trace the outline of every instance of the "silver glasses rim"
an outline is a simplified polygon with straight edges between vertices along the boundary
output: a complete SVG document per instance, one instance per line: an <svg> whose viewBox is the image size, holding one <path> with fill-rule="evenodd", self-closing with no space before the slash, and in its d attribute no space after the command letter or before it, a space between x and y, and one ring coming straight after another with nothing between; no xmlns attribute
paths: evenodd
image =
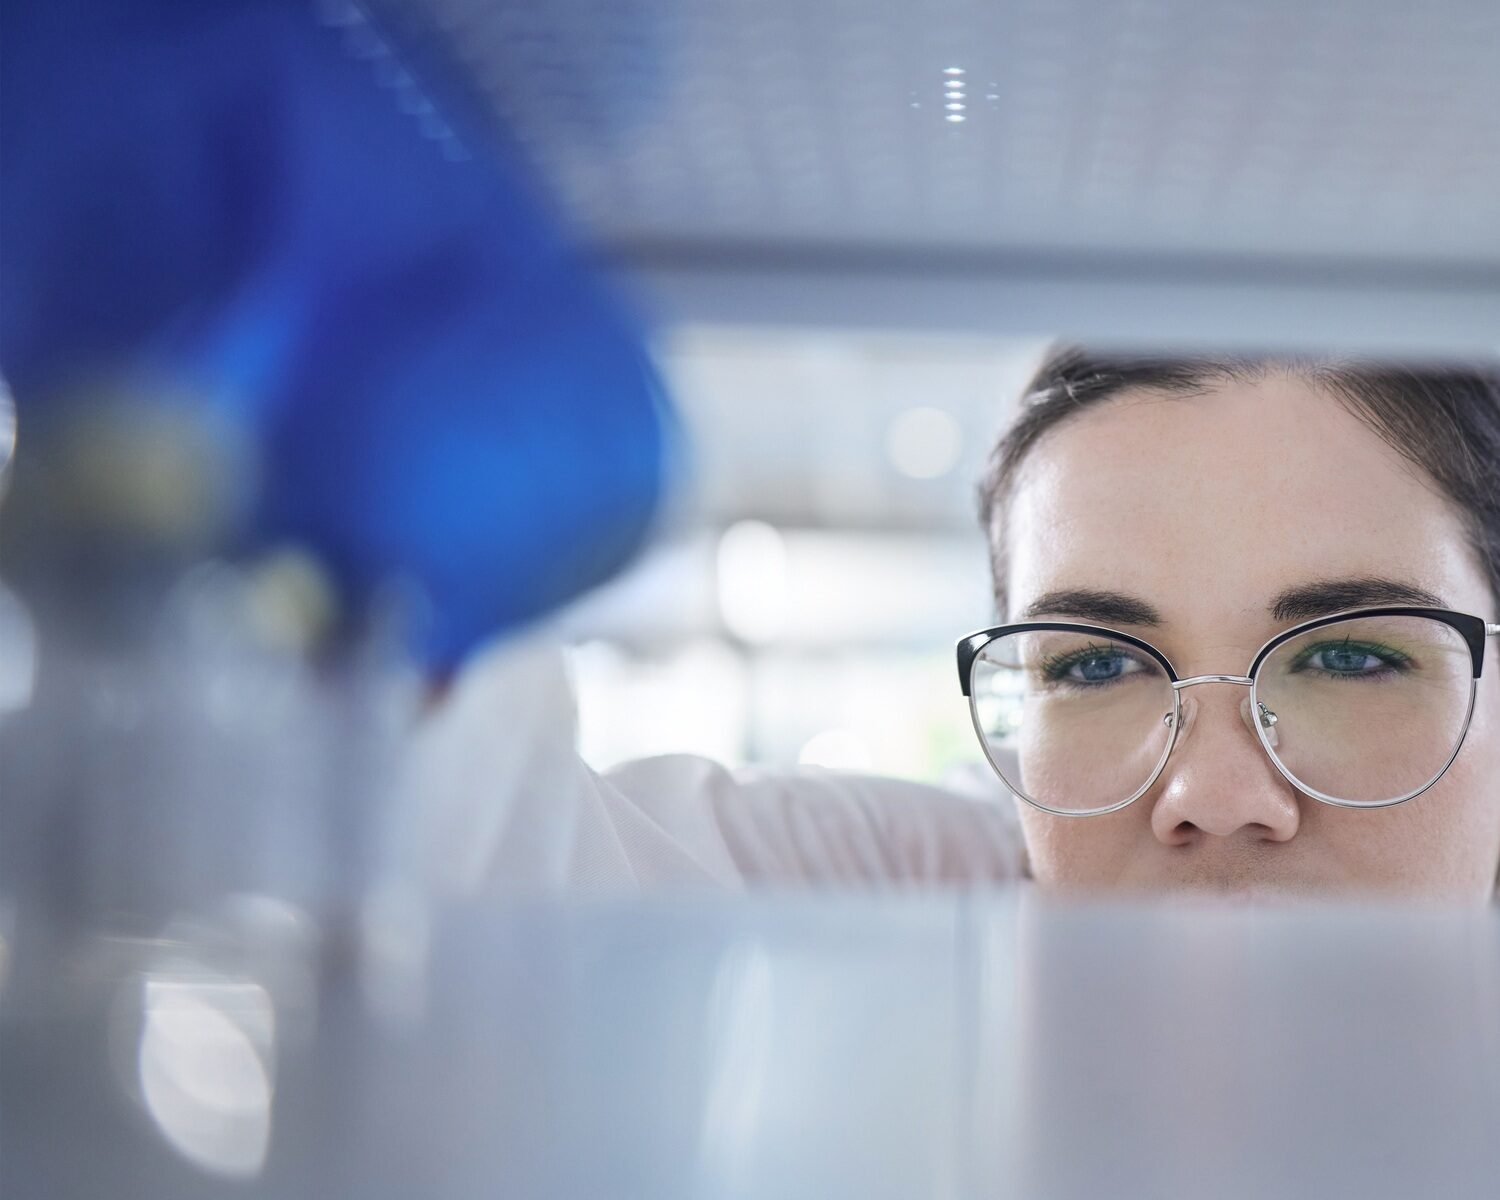
<svg viewBox="0 0 1500 1200"><path fill-rule="evenodd" d="M1254 681L1249 676L1240 676L1211 674L1191 677L1183 680L1172 681L1171 685L1175 691L1179 691L1186 688L1209 683L1219 683L1246 686L1252 685Z"/></svg>
<svg viewBox="0 0 1500 1200"><path fill-rule="evenodd" d="M1181 715L1180 694L1174 690L1170 725L1171 735L1165 749L1147 780L1138 790L1122 801L1104 807L1081 810L1057 809L1045 804L1031 796L1007 777L1000 764L996 761L979 719L977 693L971 689L969 704L971 719L983 752L993 772L1007 790L1027 804L1050 815L1070 818L1100 816L1119 811L1131 805L1153 787L1163 772L1177 742L1182 722Z"/></svg>
<svg viewBox="0 0 1500 1200"><path fill-rule="evenodd" d="M1375 801L1354 801L1336 797L1312 787L1301 780L1288 768L1270 744L1268 731L1260 721L1252 722L1258 740L1280 774L1302 793L1325 804L1346 809L1369 810L1392 807L1418 797L1431 789L1445 776L1461 752L1472 724L1472 719L1477 700L1478 680L1471 676L1469 682L1469 696L1464 720L1452 751L1439 770L1420 787L1394 799ZM1250 700L1252 712L1259 702L1257 681L1252 685Z"/></svg>
<svg viewBox="0 0 1500 1200"><path fill-rule="evenodd" d="M1166 747L1147 781L1125 800L1104 807L1080 810L1057 809L1042 803L1009 780L991 750L990 743L979 720L977 691L972 685L972 675L980 660L977 653L970 668L969 704L971 720L983 752L993 772L1010 793L1040 811L1063 817L1101 816L1120 811L1137 801L1157 783L1177 743L1182 725L1181 695L1184 688L1210 683L1249 686L1252 712L1258 704L1259 670L1248 676L1206 674L1179 680L1168 678L1173 698L1173 710L1167 715L1172 732ZM1260 722L1252 722L1256 738L1277 772L1302 794L1335 808L1367 810L1393 807L1419 797L1435 786L1448 773L1466 743L1477 701L1478 679L1471 675L1465 717L1451 754L1437 772L1420 787L1393 799L1377 801L1354 801L1336 797L1306 784L1289 769L1269 743L1269 734ZM1343 610L1294 625L1262 643L1251 660L1253 667L1263 666L1271 646L1288 641L1304 628L1316 628L1379 611L1379 606ZM1057 622L1061 625L1088 626L1102 633L1121 633L1088 622ZM1500 623L1484 623L1486 637L1500 635ZM1123 635L1131 641L1142 641L1170 665L1170 659L1148 642Z"/></svg>

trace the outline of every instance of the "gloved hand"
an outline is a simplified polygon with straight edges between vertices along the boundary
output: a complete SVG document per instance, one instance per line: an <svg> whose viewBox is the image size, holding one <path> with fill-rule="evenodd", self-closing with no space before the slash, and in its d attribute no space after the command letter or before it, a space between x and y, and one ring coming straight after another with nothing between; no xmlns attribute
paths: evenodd
<svg viewBox="0 0 1500 1200"><path fill-rule="evenodd" d="M315 550L353 607L394 576L424 592L431 618L414 636L429 667L445 672L481 639L544 612L612 573L641 543L664 484L668 415L637 332L503 162L500 138L435 70L416 81L400 51L351 4L331 7L332 25L304 0L135 0L4 0L0 72L0 363L26 424L90 396L98 386L199 413L249 454L250 497L221 539L225 549L291 541Z"/></svg>

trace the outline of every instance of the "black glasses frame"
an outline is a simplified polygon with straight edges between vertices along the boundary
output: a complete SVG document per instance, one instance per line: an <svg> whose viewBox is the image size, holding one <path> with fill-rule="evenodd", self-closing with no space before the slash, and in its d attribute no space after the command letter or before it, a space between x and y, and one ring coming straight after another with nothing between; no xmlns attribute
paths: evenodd
<svg viewBox="0 0 1500 1200"><path fill-rule="evenodd" d="M1219 683L1249 686L1254 697L1260 667L1278 647L1305 633L1353 619L1379 617L1426 618L1452 628L1463 638L1471 653L1472 675L1469 708L1457 746L1441 771L1418 790L1394 799L1376 802L1343 800L1315 790L1296 778L1282 762L1264 730L1256 729L1259 740L1278 771L1297 789L1318 800L1341 807L1362 808L1385 807L1407 801L1431 788L1447 771L1459 754L1470 727L1488 638L1500 636L1500 624L1492 624L1475 615L1439 608L1399 606L1383 606L1346 610L1299 623L1268 640L1254 656L1245 676L1221 675L1180 676L1166 655L1147 641L1102 625L1056 621L1022 622L993 627L969 635L959 641L956 648L961 690L970 703L971 715L986 758L1008 788L1030 804L1054 815L1071 816L1101 815L1125 807L1154 786L1176 744L1181 721L1181 692L1199 684ZM1043 629L1099 635L1136 648L1156 661L1166 674L1173 690L1174 708L1168 719L1174 733L1151 779L1128 799L1104 808L1079 812L1051 808L1026 795L1005 777L982 730L972 696L972 677L975 661L987 645L999 638Z"/></svg>
<svg viewBox="0 0 1500 1200"><path fill-rule="evenodd" d="M1354 618L1381 617L1418 617L1431 619L1449 626L1463 637L1471 652L1474 680L1482 677L1487 637L1500 635L1500 625L1488 625L1482 617L1446 609L1398 606L1353 609L1303 622L1279 634L1263 645L1253 658L1245 677L1253 678L1265 659L1281 645L1306 632ZM1089 623L1041 621L996 626L967 635L957 643L957 662L961 689L964 696L969 698L973 663L988 643L1001 637L1047 629L1086 633L1101 633L1146 652L1162 666L1173 684L1183 681L1166 655L1147 641L1108 627Z"/></svg>

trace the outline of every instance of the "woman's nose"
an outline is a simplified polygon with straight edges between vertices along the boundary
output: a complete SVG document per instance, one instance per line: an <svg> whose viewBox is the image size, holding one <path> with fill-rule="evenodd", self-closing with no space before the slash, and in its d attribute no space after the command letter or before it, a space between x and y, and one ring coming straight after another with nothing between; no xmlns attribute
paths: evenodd
<svg viewBox="0 0 1500 1200"><path fill-rule="evenodd" d="M1151 816L1152 832L1166 845L1185 845L1205 837L1247 836L1258 840L1287 841L1296 835L1301 821L1297 793L1276 769L1258 742L1247 689L1231 685L1205 684L1182 697L1182 723L1177 742L1158 785Z"/></svg>

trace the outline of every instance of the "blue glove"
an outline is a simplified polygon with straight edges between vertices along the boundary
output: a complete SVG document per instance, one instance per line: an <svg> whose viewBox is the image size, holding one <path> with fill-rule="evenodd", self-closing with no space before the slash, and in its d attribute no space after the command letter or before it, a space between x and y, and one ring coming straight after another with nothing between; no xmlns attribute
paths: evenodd
<svg viewBox="0 0 1500 1200"><path fill-rule="evenodd" d="M345 27L320 23L306 0L46 0L6 0L0 12L0 364L21 409L57 403L92 372L137 373L214 410L255 451L258 490L237 541L242 546L297 540L314 548L355 604L392 576L418 584L432 607L418 649L432 669L446 670L479 640L548 610L612 574L642 543L664 486L670 417L636 329L549 222L457 86L430 70L417 85L385 38L349 8Z"/></svg>

